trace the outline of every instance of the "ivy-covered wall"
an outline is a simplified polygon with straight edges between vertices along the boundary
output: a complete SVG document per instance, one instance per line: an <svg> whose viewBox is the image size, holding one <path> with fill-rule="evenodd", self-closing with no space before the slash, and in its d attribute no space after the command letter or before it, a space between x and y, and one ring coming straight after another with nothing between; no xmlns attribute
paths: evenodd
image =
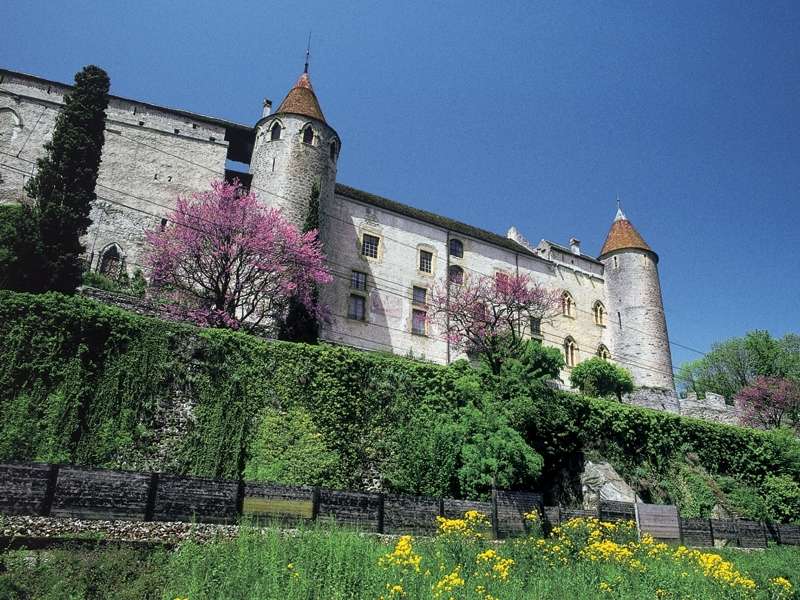
<svg viewBox="0 0 800 600"><path fill-rule="evenodd" d="M48 294L35 296L2 291L0 295L0 460L37 460L235 478L247 472L298 484L297 476L315 479L306 483L358 489L387 485L397 491L433 494L449 484L453 459L447 455L449 433L436 434L439 426L454 420L467 395L464 377L476 378L464 364L447 367L326 345L315 346L269 341L230 331L203 329L143 317L84 298ZM731 475L757 484L769 475L784 475L800 481L800 445L797 440L774 434L701 421L597 399L591 399L534 386L510 400L508 420L551 465L583 448L593 447L629 472L643 464L661 464L680 453L691 452L707 472ZM501 397L488 382L470 386L480 393ZM403 477L386 475L391 465L403 464ZM289 450L276 455L273 442ZM274 469L273 458L283 466Z"/></svg>

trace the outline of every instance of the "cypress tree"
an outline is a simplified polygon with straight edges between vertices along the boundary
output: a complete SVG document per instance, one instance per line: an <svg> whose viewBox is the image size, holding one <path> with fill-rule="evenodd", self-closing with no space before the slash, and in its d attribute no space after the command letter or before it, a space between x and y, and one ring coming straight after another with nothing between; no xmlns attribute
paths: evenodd
<svg viewBox="0 0 800 600"><path fill-rule="evenodd" d="M75 87L65 98L65 106L57 117L52 140L45 145L46 155L37 161L37 171L26 186L27 193L34 201L35 214L38 224L42 256L40 268L42 289L72 293L80 283L83 268L81 255L86 251L80 240L91 222L89 216L92 202L96 199L95 188L104 140L105 112L108 104L109 78L105 71L91 64L75 75Z"/></svg>
<svg viewBox="0 0 800 600"><path fill-rule="evenodd" d="M280 339L309 343L317 343L319 334L319 325L316 319L311 315L303 304L292 298L290 300L288 313L279 333ZM303 227L303 232L306 233L312 230L319 230L319 206L320 188L317 181L312 186L308 210ZM314 289L315 301L318 296L318 290Z"/></svg>

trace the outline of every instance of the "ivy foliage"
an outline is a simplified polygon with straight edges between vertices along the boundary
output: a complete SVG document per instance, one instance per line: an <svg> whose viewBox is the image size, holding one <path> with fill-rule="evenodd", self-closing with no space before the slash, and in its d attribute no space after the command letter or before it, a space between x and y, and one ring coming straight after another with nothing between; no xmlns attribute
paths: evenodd
<svg viewBox="0 0 800 600"><path fill-rule="evenodd" d="M202 329L143 317L87 299L52 293L37 295L0 291L0 460L59 461L115 468L150 469L225 478L250 476L355 489L375 489L376 484L390 491L430 495L483 496L494 478L498 487L534 487L541 471L548 486L547 476L572 464L575 455L589 448L603 455L627 477L648 464L664 474L689 451L714 478L727 476L762 493L769 477L791 482L800 481L800 442L784 431L767 432L717 424L554 390L542 383L553 357L539 349L539 359L507 364L505 376L474 368L462 360L447 367L333 346L270 341L227 330ZM787 515L795 504L793 487L771 483L785 498L773 513Z"/></svg>

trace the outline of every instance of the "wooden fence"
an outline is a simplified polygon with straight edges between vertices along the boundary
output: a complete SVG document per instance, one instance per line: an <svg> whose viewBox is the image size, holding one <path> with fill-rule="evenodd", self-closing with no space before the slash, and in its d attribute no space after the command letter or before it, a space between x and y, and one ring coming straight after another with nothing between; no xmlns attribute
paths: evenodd
<svg viewBox="0 0 800 600"><path fill-rule="evenodd" d="M679 518L676 507L618 502L601 502L597 510L579 510L542 505L541 493L495 490L488 502L334 490L305 486L289 486L258 482L222 480L157 473L144 473L38 463L0 464L0 514L136 521L192 521L208 523L236 523L242 517L292 524L313 520L357 527L370 532L427 534L436 531L436 516L461 517L466 510L477 510L491 518L493 537L501 538L524 534L526 530L525 512L537 511L542 515L546 530L575 517L595 517L606 521L635 520L640 532L652 534L656 538L698 546L712 546L719 539L740 547L764 547L768 543L800 545L800 526L742 521Z"/></svg>

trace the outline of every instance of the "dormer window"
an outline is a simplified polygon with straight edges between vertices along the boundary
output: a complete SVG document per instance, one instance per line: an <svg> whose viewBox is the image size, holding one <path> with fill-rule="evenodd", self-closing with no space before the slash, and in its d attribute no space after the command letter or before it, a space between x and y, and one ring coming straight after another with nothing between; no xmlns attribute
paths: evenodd
<svg viewBox="0 0 800 600"><path fill-rule="evenodd" d="M463 258L463 251L464 253L463 244L461 240L453 238L454 239L450 239L449 246L449 252L451 256L459 258Z"/></svg>
<svg viewBox="0 0 800 600"><path fill-rule="evenodd" d="M313 144L314 133L312 127L309 125L304 128L303 133L302 141L306 144Z"/></svg>
<svg viewBox="0 0 800 600"><path fill-rule="evenodd" d="M273 141L281 139L282 128L279 122L275 122L272 127L270 131L270 140Z"/></svg>

